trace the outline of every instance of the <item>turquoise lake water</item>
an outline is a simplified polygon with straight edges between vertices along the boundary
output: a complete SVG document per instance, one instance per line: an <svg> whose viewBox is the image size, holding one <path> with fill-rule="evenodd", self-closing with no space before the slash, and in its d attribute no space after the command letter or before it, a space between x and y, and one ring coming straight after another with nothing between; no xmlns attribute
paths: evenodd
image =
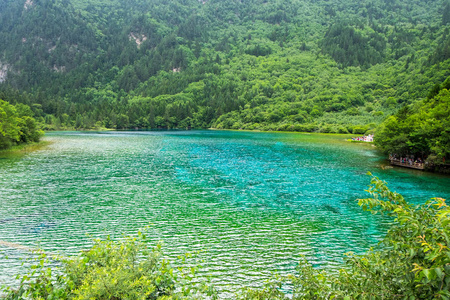
<svg viewBox="0 0 450 300"><path fill-rule="evenodd" d="M346 136L328 135L218 131L175 131L171 132L48 132L45 139L52 143L46 148L20 156L9 155L0 159L0 240L65 254L72 254L91 245L87 233L94 237L119 236L134 233L140 228L152 223L149 233L152 242L163 241L165 252L169 258L188 251L205 250L200 256L205 259L202 274L212 274L213 282L223 291L232 291L238 286L256 286L275 272L285 274L294 272L299 257L304 254L316 267L339 266L345 252L351 251L361 253L377 243L384 235L389 219L363 212L354 199L368 197L366 189L370 181L368 171L388 182L391 189L401 193L411 202L420 203L431 197L450 198L450 177L401 168L381 168L387 163L372 145L345 142ZM0 245L0 284L12 284L14 273L23 272L20 259L26 254L20 250Z"/></svg>

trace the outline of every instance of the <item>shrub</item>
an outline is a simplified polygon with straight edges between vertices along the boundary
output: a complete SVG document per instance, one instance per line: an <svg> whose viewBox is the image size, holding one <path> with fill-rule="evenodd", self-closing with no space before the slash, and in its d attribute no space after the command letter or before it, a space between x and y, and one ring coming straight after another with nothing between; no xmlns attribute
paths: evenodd
<svg viewBox="0 0 450 300"><path fill-rule="evenodd" d="M365 255L348 254L344 268L334 275L324 271L320 272L312 267L304 258L300 262L297 274L269 282L263 290L246 290L238 299L420 299L450 299L450 252L449 247L450 225L450 209L442 198L434 198L422 205L414 206L406 202L404 198L399 194L389 190L386 183L374 177L368 190L373 198L359 200L359 204L363 209L375 213L385 213L395 218L386 236L380 244L380 250L370 249ZM292 287L292 297L279 293L280 286L288 281Z"/></svg>
<svg viewBox="0 0 450 300"><path fill-rule="evenodd" d="M347 254L345 264L339 273L315 270L303 257L297 269L297 274L284 277L277 276L268 281L263 289L244 289L236 294L234 298L244 300L287 299L450 299L450 208L442 198L434 198L422 205L415 206L410 204L399 194L388 189L386 182L373 177L368 191L373 198L360 199L358 203L362 208L375 214L382 213L394 218L391 227L377 249L371 249L364 255ZM162 257L160 245L148 250L144 234L139 233L137 237L129 237L119 242L108 239L104 241L96 240L92 248L76 257L60 259L62 266L55 271L60 275L54 275L52 269L45 267L45 255L42 255L37 265L33 267L34 276L26 275L22 277L22 284L18 291L7 290L7 299L180 299L217 299L217 292L209 285L194 279L196 268L189 264L184 264L191 255L181 256L180 268L173 268L171 264ZM283 293L283 287L290 286L289 294Z"/></svg>
<svg viewBox="0 0 450 300"><path fill-rule="evenodd" d="M55 272L48 266L52 263L45 254L41 253L37 259L37 263L32 266L32 273L23 276L21 280L22 284L18 291L7 289L6 299L88 299L190 299L205 296L215 299L215 291L201 281L193 282L197 268L187 261L194 256L190 253L180 257L179 265L176 269L164 258L159 244L153 248L148 248L145 235L140 231L136 237L126 237L123 241L103 240L95 240L92 248L75 257L66 258L56 257L61 264Z"/></svg>

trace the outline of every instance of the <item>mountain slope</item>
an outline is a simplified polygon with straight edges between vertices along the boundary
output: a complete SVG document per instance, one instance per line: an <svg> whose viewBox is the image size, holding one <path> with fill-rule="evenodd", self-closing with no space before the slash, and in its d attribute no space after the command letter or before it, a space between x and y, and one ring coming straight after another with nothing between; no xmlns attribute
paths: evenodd
<svg viewBox="0 0 450 300"><path fill-rule="evenodd" d="M50 128L87 128L100 127L123 128L169 128L204 127L339 132L364 132L374 127L405 104L421 100L436 82L441 82L450 74L448 66L450 55L448 28L450 5L437 1L389 1L381 0L353 2L345 0L339 2L300 0L276 1L252 0L245 1L223 0L198 1L194 0L165 1L43 0L12 1L0 0L0 97L7 101L31 104L38 118Z"/></svg>

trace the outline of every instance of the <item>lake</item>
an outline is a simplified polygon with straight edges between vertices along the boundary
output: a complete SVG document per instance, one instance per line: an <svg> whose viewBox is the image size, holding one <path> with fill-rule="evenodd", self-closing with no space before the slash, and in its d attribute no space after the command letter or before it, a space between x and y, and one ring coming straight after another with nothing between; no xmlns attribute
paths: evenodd
<svg viewBox="0 0 450 300"><path fill-rule="evenodd" d="M432 197L450 198L450 177L401 168L381 168L387 164L383 157L372 145L350 143L345 140L349 136L287 133L271 133L220 131L177 131L143 132L50 132L44 138L52 143L46 148L23 155L9 155L0 159L0 240L64 254L72 254L91 245L89 236L119 238L124 234L133 234L140 228L152 223L149 235L152 242L163 241L166 255L170 258L188 251L206 250L199 255L206 260L201 274L210 274L221 291L231 291L240 285L257 286L273 272L285 274L294 272L299 257L304 254L315 267L337 267L342 261L343 254L350 251L362 253L379 241L385 233L389 219L363 212L355 199L369 197L365 190L370 182L368 171L388 182L390 188L402 194L411 202L420 203ZM12 284L14 273L23 272L20 259L26 255L20 250L0 245L0 284Z"/></svg>

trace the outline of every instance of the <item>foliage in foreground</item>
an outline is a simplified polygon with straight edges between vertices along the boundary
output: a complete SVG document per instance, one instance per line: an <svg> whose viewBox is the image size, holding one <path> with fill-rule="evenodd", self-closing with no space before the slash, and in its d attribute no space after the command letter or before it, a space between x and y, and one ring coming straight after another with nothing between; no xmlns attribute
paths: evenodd
<svg viewBox="0 0 450 300"><path fill-rule="evenodd" d="M245 289L235 295L235 299L450 299L450 209L442 198L434 198L422 205L415 206L407 203L401 195L389 190L386 183L374 177L368 191L373 198L359 200L359 204L363 209L376 213L384 213L396 218L378 250L371 249L364 255L349 254L343 267L338 274L315 270L304 258L300 262L297 274L284 277L277 277L269 281L262 290ZM78 257L62 260L61 275L52 278L50 269L42 268L37 281L26 282L26 277L22 277L22 286L19 291L10 291L7 299L21 299L24 294L36 299L151 299L216 298L213 288L193 283L192 278L185 273L186 269L181 268L177 271L171 268L169 263L161 257L159 248L147 251L141 234L136 238L129 238L123 242L97 241L93 248ZM290 287L289 296L282 291L282 285Z"/></svg>
<svg viewBox="0 0 450 300"><path fill-rule="evenodd" d="M422 205L416 206L407 203L401 195L388 189L386 183L374 177L368 191L374 198L359 200L359 204L364 210L368 210L374 213L386 213L395 219L385 238L381 243L381 250L377 251L372 249L364 255L356 255L349 252L344 268L340 270L338 274L333 275L313 269L306 260L302 260L298 268L298 275L287 277L293 288L293 299L450 299L450 251L449 247L450 225L450 209L442 198L434 198ZM264 292L252 290L247 291L240 299L287 299L285 295L279 293L276 284L272 283L266 287Z"/></svg>
<svg viewBox="0 0 450 300"><path fill-rule="evenodd" d="M59 257L48 258L46 254L41 253L29 274L21 277L21 287L17 290L6 289L8 299L130 299L193 299L209 297L214 300L214 291L202 282L194 280L197 267L189 262L196 255L188 254L179 257L178 266L175 268L164 258L159 244L153 248L148 248L145 235L140 231L136 237L126 237L123 241L103 240L95 240L92 248L87 251L81 252L79 256L67 258ZM60 266L52 270L51 266L54 259L60 261Z"/></svg>

